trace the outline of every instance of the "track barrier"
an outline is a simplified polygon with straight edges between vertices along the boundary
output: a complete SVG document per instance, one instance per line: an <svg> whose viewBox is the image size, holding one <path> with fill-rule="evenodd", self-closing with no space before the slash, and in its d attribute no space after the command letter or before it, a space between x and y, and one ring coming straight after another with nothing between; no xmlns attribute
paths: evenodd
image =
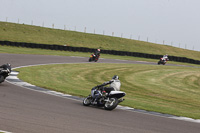
<svg viewBox="0 0 200 133"><path fill-rule="evenodd" d="M97 49L92 48L82 47L77 47L67 46L52 44L53 45L47 44L38 44L34 43L16 42L4 41L0 41L0 45L7 46L23 47L30 48L36 48L40 49L55 50L65 51L80 52L93 52ZM158 55L142 53L134 52L121 51L111 50L103 50L102 48L101 53L106 54L116 55L125 56L130 56L146 58L155 59L159 59L164 56L162 55ZM172 61L188 63L195 64L200 64L200 60L188 59L190 58L182 57L172 56L168 56L169 60Z"/></svg>

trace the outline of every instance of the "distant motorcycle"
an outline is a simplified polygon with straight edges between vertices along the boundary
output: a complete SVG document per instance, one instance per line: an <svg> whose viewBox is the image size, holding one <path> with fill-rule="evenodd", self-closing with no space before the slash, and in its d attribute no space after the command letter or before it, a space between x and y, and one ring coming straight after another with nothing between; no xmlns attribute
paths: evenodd
<svg viewBox="0 0 200 133"><path fill-rule="evenodd" d="M158 65L162 64L165 65L167 63L168 59L160 58L159 62L158 60Z"/></svg>
<svg viewBox="0 0 200 133"><path fill-rule="evenodd" d="M101 91L98 87L97 91L98 89L100 96L96 102L94 102L95 100L92 96L92 95L87 96L89 97L84 98L83 103L84 106L88 106L91 105L100 107L104 107L105 110L112 110L116 108L119 103L125 100L126 99L122 99L122 96L123 98L126 94L125 92L119 91L108 91L106 92L105 90Z"/></svg>
<svg viewBox="0 0 200 133"><path fill-rule="evenodd" d="M99 58L99 55L91 54L90 59L89 57L89 62L93 61L97 62Z"/></svg>
<svg viewBox="0 0 200 133"><path fill-rule="evenodd" d="M10 64L4 64L6 65L2 65L0 69L0 83L4 82L7 76L8 77L9 76L11 72L11 68ZM2 67L3 67L3 68L2 69ZM6 69L5 70L5 68L6 68Z"/></svg>

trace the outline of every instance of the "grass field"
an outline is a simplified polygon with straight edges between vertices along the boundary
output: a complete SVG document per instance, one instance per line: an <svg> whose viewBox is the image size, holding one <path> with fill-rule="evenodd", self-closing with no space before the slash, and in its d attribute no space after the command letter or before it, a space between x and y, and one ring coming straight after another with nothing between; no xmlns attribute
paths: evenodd
<svg viewBox="0 0 200 133"><path fill-rule="evenodd" d="M72 31L53 29L40 27L21 24L8 23L4 22L0 22L0 39L1 41L8 40L6 41L23 42L35 43L48 44L53 44L64 45L80 47L97 48L105 49L110 50L118 50L123 51L138 52L145 53L162 55L167 54L171 56L175 56L186 57L193 59L200 59L200 52L188 50L183 49L165 45L162 45L140 41L127 39L116 37L107 36L92 34L78 32Z"/></svg>
<svg viewBox="0 0 200 133"><path fill-rule="evenodd" d="M112 76L116 74L119 75L122 85L121 90L127 93L125 100L121 105L129 106L135 108L153 111L181 116L192 117L190 118L200 119L200 69L198 68L173 67L169 66L163 66L131 64L101 64L91 63L89 64L71 64L55 65L39 66L17 69L20 73L19 78L35 85L61 92L78 96L86 96L89 94L92 87L100 84L111 79Z"/></svg>

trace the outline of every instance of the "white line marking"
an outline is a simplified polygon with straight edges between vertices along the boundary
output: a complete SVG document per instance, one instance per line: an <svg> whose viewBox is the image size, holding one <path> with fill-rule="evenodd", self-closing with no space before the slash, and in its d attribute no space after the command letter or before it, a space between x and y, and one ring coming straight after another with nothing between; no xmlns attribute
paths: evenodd
<svg viewBox="0 0 200 133"><path fill-rule="evenodd" d="M11 132L0 130L0 132L5 133L11 133Z"/></svg>
<svg viewBox="0 0 200 133"><path fill-rule="evenodd" d="M71 56L69 57L80 58L85 58L87 57L83 57L75 56Z"/></svg>

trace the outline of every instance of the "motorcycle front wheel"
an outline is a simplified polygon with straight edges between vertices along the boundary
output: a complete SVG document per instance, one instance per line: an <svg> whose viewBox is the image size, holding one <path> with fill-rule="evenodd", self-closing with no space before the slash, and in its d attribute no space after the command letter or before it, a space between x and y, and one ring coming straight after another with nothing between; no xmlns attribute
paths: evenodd
<svg viewBox="0 0 200 133"><path fill-rule="evenodd" d="M109 101L106 102L104 106L105 109L108 110L112 110L116 108L118 104L118 99L114 97L112 98L110 98Z"/></svg>
<svg viewBox="0 0 200 133"><path fill-rule="evenodd" d="M91 104L92 100L92 96L90 95L84 99L83 102L84 107L85 106L89 106Z"/></svg>
<svg viewBox="0 0 200 133"><path fill-rule="evenodd" d="M4 80L4 76L0 75L0 83L4 82L5 78Z"/></svg>

